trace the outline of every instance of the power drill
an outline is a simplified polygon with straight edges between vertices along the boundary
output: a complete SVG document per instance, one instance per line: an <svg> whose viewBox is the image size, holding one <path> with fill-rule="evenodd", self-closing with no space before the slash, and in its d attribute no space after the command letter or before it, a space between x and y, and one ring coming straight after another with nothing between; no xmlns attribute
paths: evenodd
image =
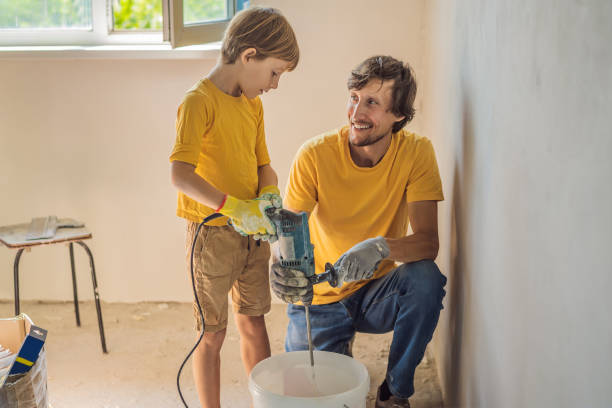
<svg viewBox="0 0 612 408"><path fill-rule="evenodd" d="M305 212L295 213L285 209L271 208L266 210L266 214L276 227L280 256L280 264L283 268L298 270L303 272L313 285L327 281L332 287L337 287L338 281L336 271L330 263L326 263L325 272L320 274L315 274L314 252L314 248L310 240L308 221L308 214ZM308 340L311 366L314 366L309 312L310 302L304 303L306 316Z"/></svg>

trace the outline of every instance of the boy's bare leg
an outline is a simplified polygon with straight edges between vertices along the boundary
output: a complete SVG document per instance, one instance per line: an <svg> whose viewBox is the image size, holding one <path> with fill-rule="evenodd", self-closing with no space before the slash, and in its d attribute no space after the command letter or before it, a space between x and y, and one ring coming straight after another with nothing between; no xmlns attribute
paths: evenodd
<svg viewBox="0 0 612 408"><path fill-rule="evenodd" d="M226 333L226 329L213 333L205 332L204 337L194 352L193 357L193 370L194 380L200 403L203 408L220 408L220 352Z"/></svg>
<svg viewBox="0 0 612 408"><path fill-rule="evenodd" d="M240 336L241 354L244 367L248 377L255 364L271 355L269 339L266 328L264 316L251 316L235 313L235 319Z"/></svg>

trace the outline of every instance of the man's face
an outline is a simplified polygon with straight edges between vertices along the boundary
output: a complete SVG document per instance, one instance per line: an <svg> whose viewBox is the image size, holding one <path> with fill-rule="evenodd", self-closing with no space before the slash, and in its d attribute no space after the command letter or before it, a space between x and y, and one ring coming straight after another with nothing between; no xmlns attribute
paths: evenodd
<svg viewBox="0 0 612 408"><path fill-rule="evenodd" d="M392 100L393 80L387 80L383 82L378 79L372 79L362 89L351 89L347 106L348 117L350 125L349 142L354 146L366 146L374 144L390 133L395 122L403 119L403 116L397 116L391 112Z"/></svg>
<svg viewBox="0 0 612 408"><path fill-rule="evenodd" d="M281 74L287 71L290 63L286 61L272 57L268 57L263 59L258 60L254 58L250 58L244 65L244 69L240 86L243 94L250 99L270 90L277 88Z"/></svg>

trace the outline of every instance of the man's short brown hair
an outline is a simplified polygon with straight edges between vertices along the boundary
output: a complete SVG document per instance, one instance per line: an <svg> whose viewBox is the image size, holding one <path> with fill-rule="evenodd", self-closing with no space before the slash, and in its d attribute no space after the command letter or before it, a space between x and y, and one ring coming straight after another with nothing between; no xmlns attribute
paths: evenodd
<svg viewBox="0 0 612 408"><path fill-rule="evenodd" d="M364 87L371 79L377 79L382 81L389 80L394 80L392 95L392 104L391 109L392 113L398 116L405 116L405 118L394 123L392 131L394 133L400 130L409 122L413 119L415 113L414 104L417 87L416 81L412 70L410 66L390 56L373 56L360 63L356 68L352 70L349 78L347 84L349 90L354 89L358 90Z"/></svg>
<svg viewBox="0 0 612 408"><path fill-rule="evenodd" d="M255 59L263 59L270 57L281 59L290 63L288 70L292 70L297 66L299 59L299 49L294 31L288 22L278 9L255 6L238 12L230 22L225 32L222 44L222 55L223 63L230 64L234 63L243 51L249 48L255 48L257 52Z"/></svg>

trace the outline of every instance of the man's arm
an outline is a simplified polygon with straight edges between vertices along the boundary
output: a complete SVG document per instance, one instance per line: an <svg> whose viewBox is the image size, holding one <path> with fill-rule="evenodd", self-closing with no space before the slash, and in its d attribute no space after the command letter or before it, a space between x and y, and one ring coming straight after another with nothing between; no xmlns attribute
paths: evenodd
<svg viewBox="0 0 612 408"><path fill-rule="evenodd" d="M224 200L225 194L213 186L197 174L195 172L196 167L192 164L175 160L171 162L171 182L178 190L197 201L211 208L216 209L220 207Z"/></svg>
<svg viewBox="0 0 612 408"><path fill-rule="evenodd" d="M437 213L437 201L416 201L407 204L408 215L413 234L400 238L395 239L391 238L385 238L390 251L388 258L392 259L399 262L407 263L425 259L429 259L434 260L437 256L439 247ZM287 210L298 213L300 211L286 207Z"/></svg>
<svg viewBox="0 0 612 408"><path fill-rule="evenodd" d="M426 259L434 260L437 256L439 247L437 213L437 201L418 201L408 203L408 215L413 234L397 239L389 238L385 238L390 251L388 258L392 259L399 262L408 263Z"/></svg>

